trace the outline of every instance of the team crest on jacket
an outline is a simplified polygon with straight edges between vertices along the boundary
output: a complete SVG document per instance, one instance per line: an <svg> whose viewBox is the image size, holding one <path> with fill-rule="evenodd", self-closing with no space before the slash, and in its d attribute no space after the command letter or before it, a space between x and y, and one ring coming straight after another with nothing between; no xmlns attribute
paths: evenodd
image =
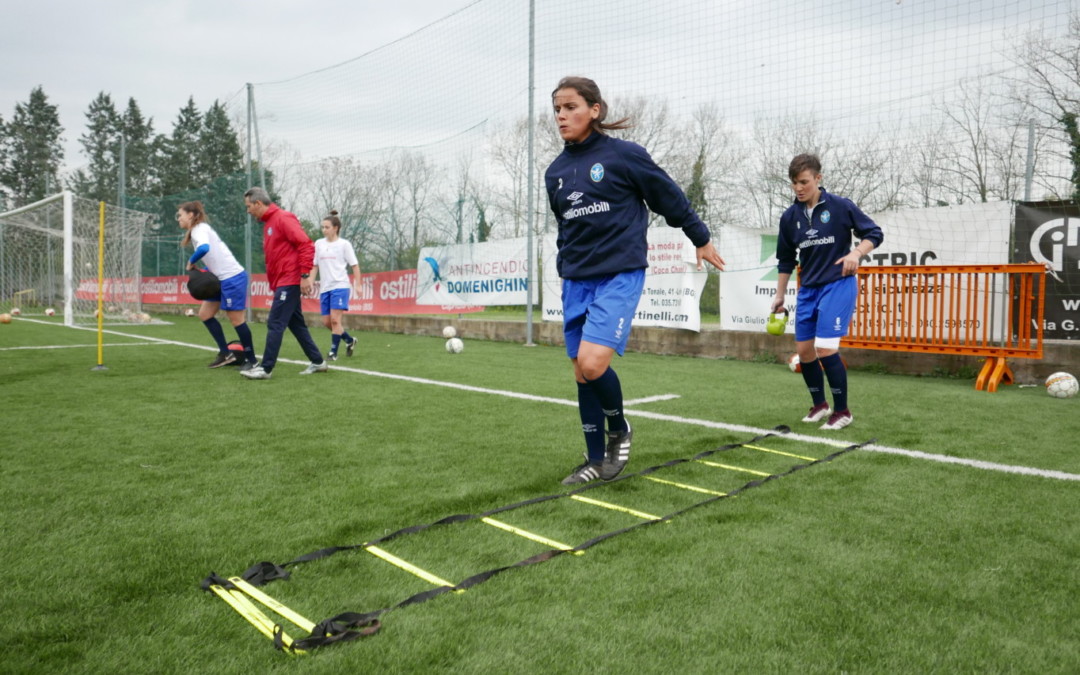
<svg viewBox="0 0 1080 675"><path fill-rule="evenodd" d="M821 215L821 223L828 223L831 218L831 214L828 210L824 210Z"/></svg>
<svg viewBox="0 0 1080 675"><path fill-rule="evenodd" d="M267 236L272 236L273 232L273 228L272 227L268 227L270 228L267 228Z"/></svg>
<svg viewBox="0 0 1080 675"><path fill-rule="evenodd" d="M591 167L590 172L590 177L593 182L599 182L603 179L604 175L604 166L600 163L596 163Z"/></svg>

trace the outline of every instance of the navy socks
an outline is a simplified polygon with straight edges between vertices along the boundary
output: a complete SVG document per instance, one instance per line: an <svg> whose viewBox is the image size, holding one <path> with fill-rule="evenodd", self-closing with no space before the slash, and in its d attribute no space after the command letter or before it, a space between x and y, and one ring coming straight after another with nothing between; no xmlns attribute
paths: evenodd
<svg viewBox="0 0 1080 675"><path fill-rule="evenodd" d="M828 380L833 397L833 412L840 412L848 410L847 395L847 375L845 367L838 352L819 359L821 363L825 376Z"/></svg>
<svg viewBox="0 0 1080 675"><path fill-rule="evenodd" d="M603 460L606 447L606 438L604 430L604 422L605 418L603 408L592 387L587 383L577 383L578 389L579 411L586 443L588 462L599 465Z"/></svg>
<svg viewBox="0 0 1080 675"><path fill-rule="evenodd" d="M221 324L215 317L211 317L203 322L219 348L219 353L223 354L227 354L229 350Z"/></svg>
<svg viewBox="0 0 1080 675"><path fill-rule="evenodd" d="M628 427L623 414L623 396L620 382L614 370L609 367L600 377L594 380L585 380L594 392L602 407L603 413L608 419L608 431L626 431Z"/></svg>
<svg viewBox="0 0 1080 675"><path fill-rule="evenodd" d="M826 398L824 392L824 374L819 363L820 359L816 359L810 362L801 364L801 373L807 388L812 397L813 405L816 406L826 402Z"/></svg>

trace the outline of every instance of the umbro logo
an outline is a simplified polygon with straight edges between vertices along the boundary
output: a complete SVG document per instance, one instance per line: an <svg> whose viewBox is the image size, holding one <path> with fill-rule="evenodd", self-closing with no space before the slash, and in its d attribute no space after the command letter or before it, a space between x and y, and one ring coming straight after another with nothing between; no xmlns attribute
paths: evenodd
<svg viewBox="0 0 1080 675"><path fill-rule="evenodd" d="M806 236L811 237L812 237L816 236L818 232L816 229L812 228L811 229L807 231Z"/></svg>
<svg viewBox="0 0 1080 675"><path fill-rule="evenodd" d="M579 200L583 195L583 193L576 191L568 195L568 199L573 202Z"/></svg>

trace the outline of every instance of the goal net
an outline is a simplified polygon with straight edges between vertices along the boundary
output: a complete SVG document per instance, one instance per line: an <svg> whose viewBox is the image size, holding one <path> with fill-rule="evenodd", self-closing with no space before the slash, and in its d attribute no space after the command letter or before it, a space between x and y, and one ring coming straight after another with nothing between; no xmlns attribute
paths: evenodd
<svg viewBox="0 0 1080 675"><path fill-rule="evenodd" d="M0 305L8 310L18 308L24 316L43 315L50 309L63 318L65 325L94 324L100 302L106 321L138 320L141 314L141 258L142 232L149 214L109 205L105 206L103 238L100 229L100 204L65 191L29 205L0 214ZM99 240L103 245L99 267Z"/></svg>

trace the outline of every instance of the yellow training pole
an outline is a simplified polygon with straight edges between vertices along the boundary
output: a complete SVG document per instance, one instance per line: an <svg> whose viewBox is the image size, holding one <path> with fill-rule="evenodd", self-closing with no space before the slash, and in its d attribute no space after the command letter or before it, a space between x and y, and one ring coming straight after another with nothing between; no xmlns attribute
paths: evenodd
<svg viewBox="0 0 1080 675"><path fill-rule="evenodd" d="M103 365L103 315L104 311L103 294L105 219L105 201L99 201L99 237L98 258L97 309L96 313L97 323L97 365L91 370L104 370L108 369Z"/></svg>

